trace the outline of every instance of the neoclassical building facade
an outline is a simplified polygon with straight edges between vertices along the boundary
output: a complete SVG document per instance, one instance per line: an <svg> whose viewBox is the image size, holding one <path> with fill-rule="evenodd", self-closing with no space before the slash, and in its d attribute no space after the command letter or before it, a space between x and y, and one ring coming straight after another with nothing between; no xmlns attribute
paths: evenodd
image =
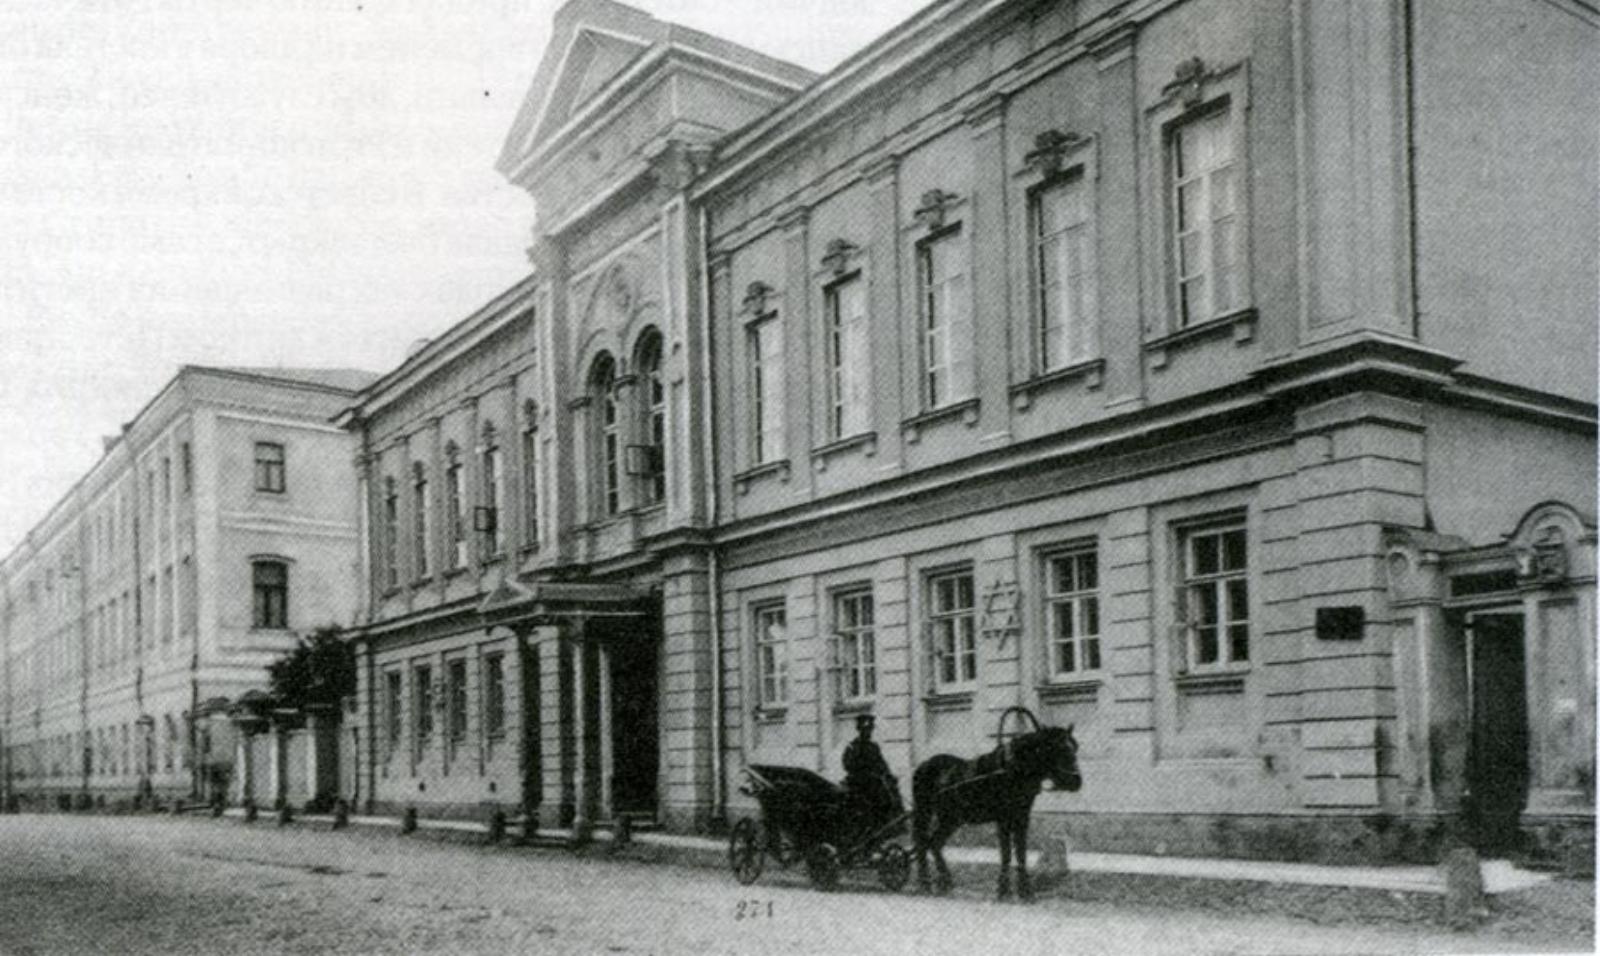
<svg viewBox="0 0 1600 956"><path fill-rule="evenodd" d="M1582 845L1593 832L1596 143L1584 96L1599 67L1594 10L1565 0L1445 3L939 0L821 77L607 0L566 4L498 167L539 203L531 276L365 391L345 419L361 435L371 599L353 638L363 650L364 793L373 803L475 814L496 806L579 831L630 814L697 830L755 810L734 785L744 763L794 763L834 775L855 715L871 711L902 782L921 758L992 747L997 715L1017 703L1078 730L1086 786L1039 802L1042 825L1066 827L1078 846L1293 857L1430 857L1456 824L1493 852Z"/></svg>
<svg viewBox="0 0 1600 956"><path fill-rule="evenodd" d="M139 796L199 798L222 792L234 760L225 707L245 692L266 687L265 667L313 628L349 624L358 600L356 491L350 465L352 439L329 422L373 376L344 370L185 366L117 435L106 439L104 456L0 564L0 781L4 796L33 804L62 795L120 802Z"/></svg>

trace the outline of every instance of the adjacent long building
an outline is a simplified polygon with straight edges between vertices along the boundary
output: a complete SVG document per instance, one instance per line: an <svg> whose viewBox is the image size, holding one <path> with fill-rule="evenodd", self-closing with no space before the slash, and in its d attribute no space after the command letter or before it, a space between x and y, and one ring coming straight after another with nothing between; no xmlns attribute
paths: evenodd
<svg viewBox="0 0 1600 956"><path fill-rule="evenodd" d="M117 803L140 797L197 798L225 792L234 754L224 718L228 703L266 684L265 666L312 628L349 624L357 603L358 532L353 440L329 422L373 376L346 370L184 367L106 446L102 458L0 564L0 780L5 797L36 805L60 796Z"/></svg>
<svg viewBox="0 0 1600 956"><path fill-rule="evenodd" d="M1162 0L938 0L822 77L608 0L567 3L497 166L539 204L531 275L364 391L343 420L361 441L367 600L352 637L360 649L360 797L373 807L468 815L515 809L577 831L629 814L697 830L755 810L735 785L745 763L794 763L834 775L855 715L872 712L901 781L929 754L987 750L1000 712L1017 703L1078 730L1085 788L1041 799L1041 817L1083 847L1329 859L1432 857L1455 823L1488 851L1585 852L1593 833L1597 162L1592 93L1600 73L1596 10L1577 0L1442 2Z"/></svg>

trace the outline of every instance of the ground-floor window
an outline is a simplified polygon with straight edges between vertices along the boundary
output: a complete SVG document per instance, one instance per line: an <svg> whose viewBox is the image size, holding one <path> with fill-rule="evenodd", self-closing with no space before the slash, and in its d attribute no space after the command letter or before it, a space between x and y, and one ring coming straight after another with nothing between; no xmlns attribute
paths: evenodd
<svg viewBox="0 0 1600 956"><path fill-rule="evenodd" d="M1100 600L1098 590L1098 556L1094 545L1090 543L1049 555L1046 560L1046 622L1049 644L1051 676L1058 678L1068 678L1099 670L1101 666L1100 626Z"/></svg>
<svg viewBox="0 0 1600 956"><path fill-rule="evenodd" d="M1182 532L1183 578L1181 607L1187 632L1186 653L1188 667L1194 671L1248 665L1250 650L1247 537L1244 520L1240 518L1221 523L1189 527Z"/></svg>
<svg viewBox="0 0 1600 956"><path fill-rule="evenodd" d="M833 602L833 626L834 666L837 677L837 696L842 701L862 700L876 694L876 656L873 597L871 590L851 590L835 594Z"/></svg>
<svg viewBox="0 0 1600 956"><path fill-rule="evenodd" d="M505 656L502 652L485 656L484 663L483 727L486 741L491 745L505 736Z"/></svg>
<svg viewBox="0 0 1600 956"><path fill-rule="evenodd" d="M933 683L936 692L957 692L970 690L976 682L977 667L974 582L970 569L935 574L928 579L928 631L933 661Z"/></svg>
<svg viewBox="0 0 1600 956"><path fill-rule="evenodd" d="M757 606L753 611L753 626L755 649L756 679L759 704L764 707L781 707L787 703L788 650L785 606L781 601Z"/></svg>
<svg viewBox="0 0 1600 956"><path fill-rule="evenodd" d="M415 748L419 757L428 745L433 731L433 714L435 698L431 665L420 664L413 667L413 697L415 702L414 727Z"/></svg>

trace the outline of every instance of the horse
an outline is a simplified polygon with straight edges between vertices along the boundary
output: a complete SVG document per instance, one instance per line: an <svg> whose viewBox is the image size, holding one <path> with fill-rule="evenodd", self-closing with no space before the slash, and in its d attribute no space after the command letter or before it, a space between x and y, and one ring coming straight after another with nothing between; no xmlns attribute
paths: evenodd
<svg viewBox="0 0 1600 956"><path fill-rule="evenodd" d="M952 834L964 824L996 822L1001 853L997 899L1011 897L1010 865L1014 849L1017 863L1017 893L1024 901L1033 899L1026 863L1028 826L1032 805L1047 777L1059 789L1076 793L1082 786L1073 727L1042 727L1027 709L1014 706L1001 719L1002 732L1006 717L1015 712L1027 717L1035 728L1030 732L1002 742L995 750L972 761L946 754L935 755L919 764L913 775L913 837L918 881L925 892L932 890L925 861L930 850L938 870L940 892L950 892L952 879L941 849Z"/></svg>

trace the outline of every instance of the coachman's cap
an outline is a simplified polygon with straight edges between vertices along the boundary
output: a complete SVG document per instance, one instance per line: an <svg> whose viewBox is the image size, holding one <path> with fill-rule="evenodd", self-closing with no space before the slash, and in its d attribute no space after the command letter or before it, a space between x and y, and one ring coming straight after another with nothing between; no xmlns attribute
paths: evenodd
<svg viewBox="0 0 1600 956"><path fill-rule="evenodd" d="M875 716L871 714L861 714L856 717L855 722L858 729L864 727L869 727L875 725Z"/></svg>

